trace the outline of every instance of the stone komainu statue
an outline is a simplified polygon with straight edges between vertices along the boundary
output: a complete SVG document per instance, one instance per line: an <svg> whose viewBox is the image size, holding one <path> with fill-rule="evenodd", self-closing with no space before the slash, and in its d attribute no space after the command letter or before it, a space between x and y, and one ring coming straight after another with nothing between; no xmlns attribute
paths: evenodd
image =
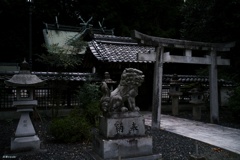
<svg viewBox="0 0 240 160"><path fill-rule="evenodd" d="M120 84L118 86L114 91L110 92L110 91L106 83L107 82L102 82L101 90L102 90L103 95L100 101L102 111L106 114L111 115L111 113L121 112L134 111L139 111L139 107L137 107L135 102L135 98L138 94L138 88L142 83L144 80L144 76L142 72L142 71L132 68L126 68L123 72L121 76Z"/></svg>

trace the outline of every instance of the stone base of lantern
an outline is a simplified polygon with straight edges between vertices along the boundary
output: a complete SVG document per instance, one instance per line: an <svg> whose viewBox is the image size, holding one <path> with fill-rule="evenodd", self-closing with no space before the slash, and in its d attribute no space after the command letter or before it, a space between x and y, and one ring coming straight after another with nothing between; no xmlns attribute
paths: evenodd
<svg viewBox="0 0 240 160"><path fill-rule="evenodd" d="M179 115L179 97L177 96L176 98L175 95L172 99L172 115L176 116Z"/></svg>
<svg viewBox="0 0 240 160"><path fill-rule="evenodd" d="M177 91L173 92L170 92L169 94L172 98L172 115L175 116L179 115L179 96L183 95L182 94L182 92L178 92Z"/></svg>
<svg viewBox="0 0 240 160"><path fill-rule="evenodd" d="M15 134L15 138L14 136L11 140L11 151L24 151L39 150L40 148L40 140L38 136L37 136L30 117L28 113L33 111L32 106L25 106L23 107L19 107L17 111L21 113L21 115Z"/></svg>
<svg viewBox="0 0 240 160"><path fill-rule="evenodd" d="M40 149L40 140L38 136L36 135L33 136L25 137L12 138L11 141L11 151L25 151L36 150Z"/></svg>
<svg viewBox="0 0 240 160"><path fill-rule="evenodd" d="M194 121L195 120L200 120L201 119L201 115L202 103L194 103L193 105L192 112Z"/></svg>
<svg viewBox="0 0 240 160"><path fill-rule="evenodd" d="M193 113L193 119L196 120L200 120L201 118L201 104L195 104L194 106L193 104L193 108L192 113L193 111L192 115Z"/></svg>

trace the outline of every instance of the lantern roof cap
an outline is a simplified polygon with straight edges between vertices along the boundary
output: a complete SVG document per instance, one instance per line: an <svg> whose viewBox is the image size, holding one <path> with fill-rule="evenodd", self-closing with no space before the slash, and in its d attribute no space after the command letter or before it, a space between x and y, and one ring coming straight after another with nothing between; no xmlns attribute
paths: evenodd
<svg viewBox="0 0 240 160"><path fill-rule="evenodd" d="M29 69L29 65L26 61L25 58L24 60L20 65L20 70L18 74L13 75L13 77L8 80L5 81L5 84L9 86L20 87L32 87L36 86L43 85L45 82L35 75L31 74L30 70Z"/></svg>
<svg viewBox="0 0 240 160"><path fill-rule="evenodd" d="M25 58L24 61L20 64L20 68L21 72L23 70L29 70L30 72L30 68L29 65L26 61Z"/></svg>

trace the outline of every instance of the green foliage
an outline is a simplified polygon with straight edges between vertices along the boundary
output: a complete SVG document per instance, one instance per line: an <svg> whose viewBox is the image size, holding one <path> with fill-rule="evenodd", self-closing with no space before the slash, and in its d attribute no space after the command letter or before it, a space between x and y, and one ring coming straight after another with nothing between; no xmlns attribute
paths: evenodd
<svg viewBox="0 0 240 160"><path fill-rule="evenodd" d="M180 25L179 21L180 17L179 10L179 6L184 2L180 0L147 0L149 1L143 0L126 0L120 1L104 0L100 0L98 5L98 9L96 17L103 16L110 27L114 27L116 35L129 36L131 31L135 29L144 33L156 36L172 37L176 37L178 32L178 28Z"/></svg>
<svg viewBox="0 0 240 160"><path fill-rule="evenodd" d="M80 49L78 49L71 47L66 48L58 46L58 44L48 45L50 46L48 46L44 44L43 47L45 47L49 53L40 55L39 56L38 62L39 61L47 65L52 68L56 68L61 70L61 68L65 70L68 69L74 68L79 65L81 64L82 58L76 55L78 51L79 53Z"/></svg>
<svg viewBox="0 0 240 160"><path fill-rule="evenodd" d="M63 80L59 81L61 80L57 80L52 83L49 83L49 85L52 90L51 95L52 96L51 103L54 104L51 108L52 110L52 118L54 118L58 117L58 112L60 108L61 110L61 108L65 102L63 101L65 100L63 96L68 90L68 85L69 85L67 81Z"/></svg>
<svg viewBox="0 0 240 160"><path fill-rule="evenodd" d="M183 38L191 40L203 41L214 42L222 42L231 41L239 39L240 32L239 31L240 23L239 25L240 15L240 9L236 9L240 7L240 1L234 0L227 0L229 1L221 0L203 0L199 1L195 0L187 0L181 8L181 13L183 18L182 25L181 33Z"/></svg>
<svg viewBox="0 0 240 160"><path fill-rule="evenodd" d="M51 134L52 134L57 141L62 142L68 143L82 141L88 141L91 139L90 132L91 126L85 117L82 116L77 110L73 110L67 117L55 119L51 122L50 129Z"/></svg>
<svg viewBox="0 0 240 160"><path fill-rule="evenodd" d="M91 139L91 129L98 126L98 117L102 114L99 105L100 95L99 86L95 84L86 83L81 87L79 88L79 92L77 93L78 97L82 100L83 103L79 106L72 110L70 114L66 117L60 119L60 118L53 120L50 126L50 131L57 141L66 142L88 141Z"/></svg>
<svg viewBox="0 0 240 160"><path fill-rule="evenodd" d="M99 106L99 102L101 97L101 93L99 89L101 87L98 85L93 83L93 84L87 82L82 86L80 87L78 92L77 93L77 97L80 99L81 103L79 107L83 112L84 117L86 117L87 118L91 125L96 127L98 123L98 116L102 114Z"/></svg>
<svg viewBox="0 0 240 160"><path fill-rule="evenodd" d="M91 130L93 128L98 126L98 118L101 113L98 102L94 102L90 103L82 110L78 108L73 109L69 115L63 118L57 118L52 121L50 127L50 132L55 139L60 142L70 143L77 142L86 142L90 141L92 137Z"/></svg>
<svg viewBox="0 0 240 160"><path fill-rule="evenodd" d="M90 102L89 105L88 103L84 109L83 114L84 118L85 116L86 118L93 128L94 127L98 127L99 123L99 117L102 113L99 106L100 105L98 101L93 101L95 102Z"/></svg>
<svg viewBox="0 0 240 160"><path fill-rule="evenodd" d="M81 101L81 107L86 107L87 105L88 104L92 102L99 101L100 99L101 94L100 89L99 91L100 86L96 84L92 84L88 82L87 82L85 83L84 84L84 85L79 87L79 90L76 95L77 95L77 96Z"/></svg>
<svg viewBox="0 0 240 160"><path fill-rule="evenodd" d="M236 114L240 114L240 86L239 86L235 88L234 88L233 92L230 93L229 104L229 109L231 110Z"/></svg>

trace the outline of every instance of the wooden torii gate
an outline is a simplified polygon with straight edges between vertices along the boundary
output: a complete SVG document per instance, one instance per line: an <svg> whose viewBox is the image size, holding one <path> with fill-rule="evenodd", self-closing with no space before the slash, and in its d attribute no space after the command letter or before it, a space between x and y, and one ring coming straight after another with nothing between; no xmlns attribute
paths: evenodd
<svg viewBox="0 0 240 160"><path fill-rule="evenodd" d="M163 69L163 63L166 62L178 63L197 64L201 64L210 65L209 70L210 102L210 119L211 123L219 123L219 115L218 92L218 86L217 69L217 65L230 65L230 60L226 59L221 59L221 57L217 56L217 52L230 51L231 48L235 46L235 42L227 43L209 43L192 41L173 39L157 37L150 36L139 32L134 30L132 34L132 38L139 40L139 43L146 45L154 46L156 48L155 53L146 54L142 54L138 55L139 60L150 60L155 61L154 72L153 96L152 119L152 128L158 129L160 128L161 108L162 79ZM179 48L185 50L184 56L172 55L168 52L164 52L164 48ZM192 50L200 50L209 52L209 54L204 57L192 57Z"/></svg>

